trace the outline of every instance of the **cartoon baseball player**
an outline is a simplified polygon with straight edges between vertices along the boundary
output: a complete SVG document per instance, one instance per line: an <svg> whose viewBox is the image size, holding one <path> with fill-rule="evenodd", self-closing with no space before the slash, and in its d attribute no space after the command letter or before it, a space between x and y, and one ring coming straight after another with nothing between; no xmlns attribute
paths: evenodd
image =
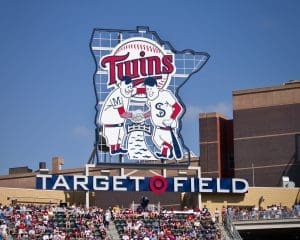
<svg viewBox="0 0 300 240"><path fill-rule="evenodd" d="M102 108L101 112L98 117L98 124L102 125L103 129L103 134L106 139L106 141L112 155L122 154L126 154L127 150L121 147L124 145L125 137L125 128L124 124L127 119L137 119L141 121L143 117L140 112L133 113L128 111L130 100L131 97L137 94L145 94L146 91L144 87L140 88L134 86L131 78L125 75L117 85L117 88L112 91L106 98Z"/></svg>
<svg viewBox="0 0 300 240"><path fill-rule="evenodd" d="M156 157L160 159L172 159L174 151L176 159L180 158L181 152L181 148L176 137L174 133L174 129L176 129L178 124L178 118L182 111L182 107L173 94L173 93L168 90L160 89L157 86L157 81L154 77L149 77L145 79L144 84L146 88L147 101L150 111L144 113L144 118L151 118L151 121L154 127L154 130L152 138L157 148L161 150L161 152L155 153Z"/></svg>
<svg viewBox="0 0 300 240"><path fill-rule="evenodd" d="M118 87L111 92L106 98L97 122L103 126L103 134L110 149L110 153L113 155L120 154L126 154L127 150L122 148L124 143L125 129L124 124L126 120L132 118L133 114L127 111L132 94L133 90L132 82L131 78L125 76L121 80L117 85Z"/></svg>

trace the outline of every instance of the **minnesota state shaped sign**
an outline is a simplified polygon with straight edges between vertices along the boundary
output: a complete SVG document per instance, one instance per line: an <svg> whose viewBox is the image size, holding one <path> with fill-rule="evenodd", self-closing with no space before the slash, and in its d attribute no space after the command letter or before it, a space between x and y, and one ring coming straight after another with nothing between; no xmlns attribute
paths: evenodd
<svg viewBox="0 0 300 240"><path fill-rule="evenodd" d="M179 90L184 83L195 73L199 71L209 59L209 54L188 49L180 51L174 49L170 43L161 39L156 32L150 31L148 27L137 27L136 30L102 29L94 29L90 44L90 48L96 64L96 70L93 78L97 104L95 121L96 129L95 149L89 163L116 165L145 165L149 167L158 166L185 166L190 164L190 152L181 135L181 120L185 112L185 107L180 97Z"/></svg>

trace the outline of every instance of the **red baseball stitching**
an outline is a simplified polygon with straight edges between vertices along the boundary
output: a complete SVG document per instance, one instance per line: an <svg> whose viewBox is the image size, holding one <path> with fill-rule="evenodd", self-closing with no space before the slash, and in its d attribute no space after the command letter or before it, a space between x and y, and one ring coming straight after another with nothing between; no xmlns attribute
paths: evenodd
<svg viewBox="0 0 300 240"><path fill-rule="evenodd" d="M136 44L128 43L130 44L126 44L120 47L115 53L116 54L122 51L127 50L133 49L136 50L143 50L148 52L157 53L161 53L160 49L158 47L148 44L140 44L134 43Z"/></svg>

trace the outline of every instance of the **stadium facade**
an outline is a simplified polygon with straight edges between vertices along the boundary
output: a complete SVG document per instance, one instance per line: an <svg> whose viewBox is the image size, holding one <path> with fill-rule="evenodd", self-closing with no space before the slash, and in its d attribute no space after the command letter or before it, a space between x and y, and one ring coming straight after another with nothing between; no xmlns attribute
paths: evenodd
<svg viewBox="0 0 300 240"><path fill-rule="evenodd" d="M201 203L212 209L224 206L250 206L265 207L272 204L281 204L289 206L299 203L299 188L300 182L299 169L300 99L300 83L296 82L280 86L247 90L233 91L233 119L228 119L219 113L200 113L200 158L196 156L192 157L191 162L192 169L134 168L128 168L101 166L89 169L89 175L106 176L142 176L146 177L159 176L171 177L178 176L197 176L197 170L201 165L202 177L235 177L248 179L249 185L256 186L249 188L249 192L244 194L216 193L204 193L200 195L196 193L164 193L160 195L149 192L105 192L97 191L89 193L89 201L91 205L106 207L116 204L127 208L134 200L138 204L142 196L147 196L151 203L159 203L163 206L179 209L184 206L197 207ZM55 191L35 190L36 174L86 175L86 167L74 169L61 169L64 159L55 156L52 160L52 167L49 171L44 163L40 163L38 170L32 172L27 166L16 169L10 169L10 175L0 176L0 186L1 190L0 199L2 203L20 202L51 203L66 202L70 204L84 204L86 200L86 194L82 191ZM282 177L288 177L290 181L295 182L296 188L291 184L282 187Z"/></svg>

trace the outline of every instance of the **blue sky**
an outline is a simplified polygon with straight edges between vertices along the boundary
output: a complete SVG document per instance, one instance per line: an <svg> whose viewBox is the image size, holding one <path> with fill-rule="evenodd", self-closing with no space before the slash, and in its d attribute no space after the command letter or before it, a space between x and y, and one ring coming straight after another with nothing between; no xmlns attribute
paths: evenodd
<svg viewBox="0 0 300 240"><path fill-rule="evenodd" d="M105 28L134 29L139 25L149 26L150 30L156 31L162 39L170 41L176 49L182 50L187 48L210 53L211 57L206 66L189 80L181 90L180 94L187 110L184 120L182 132L186 145L199 154L198 137L198 113L217 111L232 117L232 91L236 90L279 85L291 79L300 79L300 16L300 1L296 0L208 1L199 0L183 1L170 1L154 0L145 2L136 0L120 1L113 0L107 1L94 0L84 1L73 1L53 0L49 1L31 0L24 1L2 0L0 4L0 161L0 174L8 174L8 167L27 166L36 171L39 161L45 161L50 169L52 156L62 156L65 160L65 168L79 167L85 164L92 150L94 139L95 98L92 79L95 66L89 48L89 42L93 28Z"/></svg>

